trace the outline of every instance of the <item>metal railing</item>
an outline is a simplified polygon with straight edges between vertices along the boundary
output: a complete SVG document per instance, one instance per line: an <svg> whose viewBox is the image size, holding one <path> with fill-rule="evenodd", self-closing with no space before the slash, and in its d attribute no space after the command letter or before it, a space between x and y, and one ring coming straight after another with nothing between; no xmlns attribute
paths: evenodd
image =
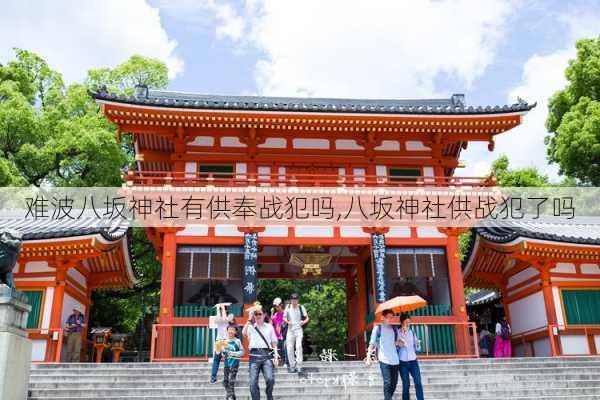
<svg viewBox="0 0 600 400"><path fill-rule="evenodd" d="M294 173L205 173L162 171L129 171L123 178L129 186L161 186L165 185L180 186L203 186L236 187L261 186L270 187L405 187L490 187L495 185L494 177L414 176L389 176Z"/></svg>

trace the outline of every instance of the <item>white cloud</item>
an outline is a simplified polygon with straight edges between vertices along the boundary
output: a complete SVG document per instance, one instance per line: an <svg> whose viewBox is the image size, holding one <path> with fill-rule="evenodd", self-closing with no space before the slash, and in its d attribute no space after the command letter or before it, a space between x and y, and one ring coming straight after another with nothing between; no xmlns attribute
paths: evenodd
<svg viewBox="0 0 600 400"><path fill-rule="evenodd" d="M564 45L552 53L543 55L537 54L533 55L524 63L521 83L510 90L507 102L514 102L518 95L530 101L537 101L537 107L526 116L522 125L508 132L497 136L495 151L491 154L480 145L473 146L464 154L468 165L464 173L481 175L489 172L491 161L503 153L508 155L512 167L536 167L541 171L549 175L552 180L559 180L557 164L548 165L544 137L548 135L545 125L548 112L548 99L557 91L565 87L567 82L564 74L569 60L576 56L575 44L576 40L587 37L596 37L600 31L600 11L572 10L569 14L557 15L557 23L562 23L565 27Z"/></svg>
<svg viewBox="0 0 600 400"><path fill-rule="evenodd" d="M0 17L0 61L7 61L13 57L12 47L18 47L34 51L46 59L51 67L62 73L68 82L84 79L87 69L107 66L112 67L124 61L134 54L157 58L167 63L171 79L183 70L183 61L175 54L176 42L170 38L162 26L158 10L150 6L143 0L65 1L36 1L10 0L2 3L2 13Z"/></svg>
<svg viewBox="0 0 600 400"><path fill-rule="evenodd" d="M245 19L239 15L233 6L227 3L214 0L157 0L156 3L160 10L167 15L180 21L187 30L191 32L196 32L206 30L215 29L216 37L219 39L227 38L236 41L242 40L244 32L247 27Z"/></svg>
<svg viewBox="0 0 600 400"><path fill-rule="evenodd" d="M510 2L498 0L479 1L475 8L470 0L457 0L407 2L401 1L301 1L267 0L247 3L246 11L250 11L250 31L242 37L265 54L257 64L256 75L260 93L272 95L301 95L399 98L404 97L423 97L436 95L435 80L442 74L459 81L466 87L476 78L482 75L486 67L493 61L497 46L506 28L507 19L514 8Z"/></svg>

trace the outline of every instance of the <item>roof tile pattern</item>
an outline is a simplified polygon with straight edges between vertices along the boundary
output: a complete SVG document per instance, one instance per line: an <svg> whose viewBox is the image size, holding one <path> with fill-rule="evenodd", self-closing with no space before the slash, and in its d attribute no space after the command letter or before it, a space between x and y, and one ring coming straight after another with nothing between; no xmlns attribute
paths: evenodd
<svg viewBox="0 0 600 400"><path fill-rule="evenodd" d="M260 111L300 112L376 114L450 114L455 115L484 114L497 114L528 111L537 105L520 100L516 104L489 106L467 106L464 102L464 95L454 95L448 99L393 100L389 99L350 99L328 98L304 98L282 97L248 96L209 95L167 91L150 90L133 96L127 96L112 94L102 89L91 94L96 100L111 101L128 104L174 108L204 109L215 110Z"/></svg>
<svg viewBox="0 0 600 400"><path fill-rule="evenodd" d="M478 234L485 239L497 243L506 243L521 237L562 242L582 244L596 244L600 245L600 224L588 223L559 223L524 221L514 221L510 226L494 227L480 227L474 229Z"/></svg>
<svg viewBox="0 0 600 400"><path fill-rule="evenodd" d="M127 232L129 225L128 221L120 219L115 219L111 226L107 227L102 224L100 219L92 217L83 217L76 219L69 218L55 219L46 218L42 219L0 218L0 227L16 229L23 234L23 240L34 240L70 237L99 234L107 240L114 241L122 238Z"/></svg>

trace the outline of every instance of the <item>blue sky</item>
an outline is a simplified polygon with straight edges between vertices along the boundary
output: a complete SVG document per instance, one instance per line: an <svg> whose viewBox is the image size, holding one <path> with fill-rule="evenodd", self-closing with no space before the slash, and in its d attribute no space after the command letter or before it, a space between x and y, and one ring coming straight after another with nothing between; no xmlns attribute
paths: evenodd
<svg viewBox="0 0 600 400"><path fill-rule="evenodd" d="M598 36L600 32L600 0L561 1L505 0L353 1L221 0L152 0L58 1L7 0L0 18L0 62L8 60L14 46L34 50L43 56L70 81L82 80L88 68L116 65L135 53L163 59L170 68L171 81L168 89L205 93L340 97L400 98L446 97L453 93L465 93L468 104L479 105L511 103L519 96L539 104L522 126L498 138L494 153L487 152L487 144L472 145L461 156L468 166L456 174L482 176L500 153L507 153L513 166L535 166L554 177L558 176L556 167L547 165L543 143L547 98L565 84L563 71L574 52L575 41L580 38Z"/></svg>

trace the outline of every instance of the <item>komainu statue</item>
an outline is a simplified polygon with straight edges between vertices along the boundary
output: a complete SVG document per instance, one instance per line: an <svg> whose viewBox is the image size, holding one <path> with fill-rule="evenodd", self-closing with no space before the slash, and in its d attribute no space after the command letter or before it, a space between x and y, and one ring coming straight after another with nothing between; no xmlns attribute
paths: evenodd
<svg viewBox="0 0 600 400"><path fill-rule="evenodd" d="M13 277L13 269L16 263L19 252L21 248L22 240L22 234L18 231L6 228L0 228L0 285L5 284L12 288L15 288Z"/></svg>

